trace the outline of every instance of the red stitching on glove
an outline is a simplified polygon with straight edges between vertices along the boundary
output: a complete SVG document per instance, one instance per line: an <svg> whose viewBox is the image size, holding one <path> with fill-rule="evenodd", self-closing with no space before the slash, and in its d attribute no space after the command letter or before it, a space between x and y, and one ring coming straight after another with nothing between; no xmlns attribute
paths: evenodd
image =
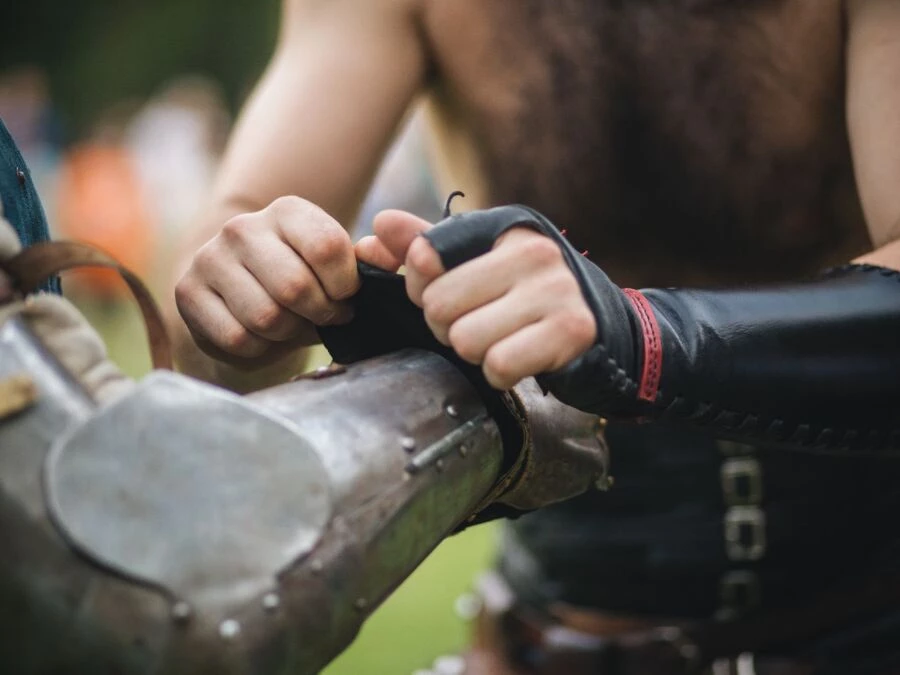
<svg viewBox="0 0 900 675"><path fill-rule="evenodd" d="M643 336L643 365L638 395L638 399L650 402L654 402L659 390L662 366L662 347L659 327L651 305L644 295L635 289L622 289L631 303L639 319Z"/></svg>

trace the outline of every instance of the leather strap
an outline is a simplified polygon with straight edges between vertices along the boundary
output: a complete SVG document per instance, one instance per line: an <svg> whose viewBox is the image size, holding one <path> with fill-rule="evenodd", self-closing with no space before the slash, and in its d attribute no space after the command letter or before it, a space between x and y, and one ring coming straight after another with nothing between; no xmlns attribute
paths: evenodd
<svg viewBox="0 0 900 675"><path fill-rule="evenodd" d="M542 675L626 675L652 673L663 675L694 675L714 666L714 675L731 661L745 654L764 654L755 661L755 673L807 674L814 672L813 664L787 656L796 645L817 639L900 605L900 578L874 575L860 583L849 584L801 607L785 609L738 621L722 622L705 621L692 624L643 627L641 623L611 619L609 615L580 610L577 622L549 608L541 610L523 606L498 574L488 573L478 581L482 610L475 628L480 646L501 651L511 662L542 666L534 671Z"/></svg>
<svg viewBox="0 0 900 675"><path fill-rule="evenodd" d="M900 578L869 574L864 580L821 595L815 600L799 607L785 609L733 622L713 623L682 629L682 636L697 648L706 659L733 656L742 652L768 651L780 646L812 640L821 635L850 626L855 622L900 606Z"/></svg>
<svg viewBox="0 0 900 675"><path fill-rule="evenodd" d="M159 310L150 292L140 279L111 256L90 245L78 242L58 241L33 244L12 258L0 263L0 268L11 277L20 292L27 294L35 292L44 280L66 270L83 267L101 267L115 269L127 284L138 304L144 321L149 343L153 369L173 369L172 346Z"/></svg>

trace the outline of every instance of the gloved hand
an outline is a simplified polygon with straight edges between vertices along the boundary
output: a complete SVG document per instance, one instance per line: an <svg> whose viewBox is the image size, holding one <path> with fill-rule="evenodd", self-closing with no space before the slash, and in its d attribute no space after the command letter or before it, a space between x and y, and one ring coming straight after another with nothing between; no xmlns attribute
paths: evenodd
<svg viewBox="0 0 900 675"><path fill-rule="evenodd" d="M17 316L24 320L33 332L69 373L78 380L98 403L108 402L127 392L134 384L108 358L105 346L100 337L75 307L62 297L46 293L40 293L18 300L14 292L15 284L2 269L2 263L19 253L21 247L17 234L9 223L3 218L0 209L0 325Z"/></svg>
<svg viewBox="0 0 900 675"><path fill-rule="evenodd" d="M508 206L452 216L421 234L440 259L443 271L426 278L430 285L455 288L481 261L498 258L505 234L514 228L528 228L555 242L594 319L596 329L594 341L566 364L537 373L538 382L564 403L608 417L654 419L709 428L717 435L741 441L807 450L900 452L900 429L897 425L896 402L900 393L900 271L869 265L845 265L811 280L728 289L621 289L588 259L579 254L548 219L526 206ZM406 264L421 276L424 265L418 265L409 243ZM460 324L469 318L464 313L455 319Z"/></svg>

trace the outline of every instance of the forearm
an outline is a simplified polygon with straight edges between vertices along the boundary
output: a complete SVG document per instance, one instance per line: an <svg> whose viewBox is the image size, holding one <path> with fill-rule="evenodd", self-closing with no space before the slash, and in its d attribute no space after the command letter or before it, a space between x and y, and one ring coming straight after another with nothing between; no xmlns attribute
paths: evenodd
<svg viewBox="0 0 900 675"><path fill-rule="evenodd" d="M282 383L291 377L307 370L312 359L314 348L299 348L265 365L254 364L240 367L230 362L212 357L200 349L184 323L178 315L173 302L172 306L166 308L169 332L172 342L178 371L204 381L213 383L241 394L252 392Z"/></svg>
<svg viewBox="0 0 900 675"><path fill-rule="evenodd" d="M643 324L634 381L635 398L625 412L675 422L708 427L720 435L804 449L900 451L898 404L900 400L900 273L880 267L848 264L807 282L761 288L709 291L651 289L629 298L636 313L648 310L655 325Z"/></svg>
<svg viewBox="0 0 900 675"><path fill-rule="evenodd" d="M312 326L345 320L343 302L358 284L351 240L344 229L350 224L385 151L423 81L425 58L415 20L415 0L285 0L281 36L274 57L243 111L225 153L208 210L184 240L178 258L174 299L167 313L176 339L178 360L185 372L242 390L280 381L301 369L307 359L304 351L286 355L289 347L317 342ZM201 340L202 353L191 338ZM227 361L219 364L205 354Z"/></svg>
<svg viewBox="0 0 900 675"><path fill-rule="evenodd" d="M498 237L512 227L531 227L556 241L596 320L596 343L566 367L539 377L545 387L568 404L609 417L701 426L722 437L799 449L837 451L900 451L900 271L867 265L849 265L805 282L725 290L649 289L639 291L618 288L602 271L578 253L548 220L528 208L507 207L458 217L426 234L448 269L489 251ZM884 263L892 253L885 248L874 260Z"/></svg>

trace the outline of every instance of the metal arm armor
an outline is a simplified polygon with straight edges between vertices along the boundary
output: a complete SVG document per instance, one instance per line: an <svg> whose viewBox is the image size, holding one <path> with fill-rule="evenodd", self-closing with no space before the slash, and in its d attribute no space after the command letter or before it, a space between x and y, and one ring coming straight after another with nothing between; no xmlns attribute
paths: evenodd
<svg viewBox="0 0 900 675"><path fill-rule="evenodd" d="M556 476L555 493L530 492L538 503L574 495L606 476L606 454L593 417L541 396L536 384L512 395L508 423L519 425L520 460L506 470L498 423L467 379L442 356L413 349L348 366L325 368L309 376L244 398L168 371L155 371L110 403L100 406L45 348L19 316L0 323L0 382L27 382L22 400L0 417L0 530L5 534L0 576L0 671L25 675L76 672L127 675L266 675L273 673L315 674L351 642L363 621L444 537L487 503L515 494L525 466ZM567 469L566 448L575 465Z"/></svg>

